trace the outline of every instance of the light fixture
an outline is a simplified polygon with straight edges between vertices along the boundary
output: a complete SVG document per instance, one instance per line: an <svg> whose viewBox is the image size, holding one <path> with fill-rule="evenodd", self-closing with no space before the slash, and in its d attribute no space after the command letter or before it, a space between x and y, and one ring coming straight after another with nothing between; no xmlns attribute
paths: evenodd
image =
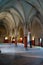
<svg viewBox="0 0 43 65"><path fill-rule="evenodd" d="M5 37L5 40L9 39L7 38L9 37Z"/></svg>
<svg viewBox="0 0 43 65"><path fill-rule="evenodd" d="M42 42L42 38L40 38L40 44Z"/></svg>

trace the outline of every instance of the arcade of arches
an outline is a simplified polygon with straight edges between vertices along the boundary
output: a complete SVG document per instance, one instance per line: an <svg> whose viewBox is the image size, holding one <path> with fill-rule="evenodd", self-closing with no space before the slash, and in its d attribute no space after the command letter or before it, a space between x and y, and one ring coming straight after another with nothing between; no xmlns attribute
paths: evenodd
<svg viewBox="0 0 43 65"><path fill-rule="evenodd" d="M32 43L35 45L41 45L39 43L41 42L39 40L40 38L43 39L43 8L41 8L43 5L41 5L40 5L41 3L42 4L42 0L40 2L40 3L39 5L39 2L37 2L37 0L36 1L34 0L33 2L30 0L11 0L13 1L9 0L3 0L3 2L1 2L0 7L1 5L0 14L0 43L7 42L6 43L10 42L8 43L13 43L13 41L16 45L18 41L19 42L25 43L25 47L28 41L29 43L28 38L28 34L29 36L30 40L29 38L30 41L35 39L35 42ZM9 39L6 41L5 40L5 39ZM42 42L43 44L43 41Z"/></svg>

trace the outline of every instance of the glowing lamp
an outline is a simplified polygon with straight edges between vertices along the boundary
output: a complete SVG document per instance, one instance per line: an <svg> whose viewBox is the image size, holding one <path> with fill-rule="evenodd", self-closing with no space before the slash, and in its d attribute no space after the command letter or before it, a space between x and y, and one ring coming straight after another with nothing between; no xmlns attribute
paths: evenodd
<svg viewBox="0 0 43 65"><path fill-rule="evenodd" d="M40 37L40 42L41 44L42 40Z"/></svg>
<svg viewBox="0 0 43 65"><path fill-rule="evenodd" d="M5 37L5 40L8 40L8 37Z"/></svg>

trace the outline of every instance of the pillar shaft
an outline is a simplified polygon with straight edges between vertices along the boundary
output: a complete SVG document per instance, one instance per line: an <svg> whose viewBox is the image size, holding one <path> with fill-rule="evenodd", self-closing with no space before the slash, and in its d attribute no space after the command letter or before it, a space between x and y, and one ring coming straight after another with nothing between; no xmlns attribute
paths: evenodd
<svg viewBox="0 0 43 65"><path fill-rule="evenodd" d="M38 46L39 44L38 38L35 38L35 45Z"/></svg>
<svg viewBox="0 0 43 65"><path fill-rule="evenodd" d="M15 41L14 42L16 46L17 44L17 38L15 36Z"/></svg>
<svg viewBox="0 0 43 65"><path fill-rule="evenodd" d="M12 42L12 30L10 30L9 41L10 42Z"/></svg>
<svg viewBox="0 0 43 65"><path fill-rule="evenodd" d="M24 28L24 37L23 41L24 43L24 47L27 48L27 30L25 26Z"/></svg>
<svg viewBox="0 0 43 65"><path fill-rule="evenodd" d="M25 35L24 40L24 47L27 48L27 37Z"/></svg>
<svg viewBox="0 0 43 65"><path fill-rule="evenodd" d="M17 45L17 29L15 29L15 45Z"/></svg>

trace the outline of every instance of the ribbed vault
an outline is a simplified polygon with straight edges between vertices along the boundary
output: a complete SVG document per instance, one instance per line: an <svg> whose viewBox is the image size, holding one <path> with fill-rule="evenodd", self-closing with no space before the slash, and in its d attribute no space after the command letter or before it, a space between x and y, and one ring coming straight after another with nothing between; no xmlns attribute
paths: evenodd
<svg viewBox="0 0 43 65"><path fill-rule="evenodd" d="M20 33L20 35L24 36L22 34L24 34L23 31L24 30L24 26L27 31L30 31L32 36L35 36L35 37L42 37L43 34L43 24L42 23L43 23L43 1L42 0L13 0L11 1L11 0L2 0L2 1L0 1L0 21L2 20L3 21L3 26L2 27L4 26L5 27L5 30L8 30L6 31L7 32L6 35L8 35L8 36L15 36L15 30L16 30L16 32L18 32L17 36ZM36 26L37 25L37 27ZM0 28L1 29L1 27ZM22 32L22 34L21 33ZM1 22L0 22L1 23ZM1 26L1 25L0 25ZM22 31L21 30L22 30Z"/></svg>

